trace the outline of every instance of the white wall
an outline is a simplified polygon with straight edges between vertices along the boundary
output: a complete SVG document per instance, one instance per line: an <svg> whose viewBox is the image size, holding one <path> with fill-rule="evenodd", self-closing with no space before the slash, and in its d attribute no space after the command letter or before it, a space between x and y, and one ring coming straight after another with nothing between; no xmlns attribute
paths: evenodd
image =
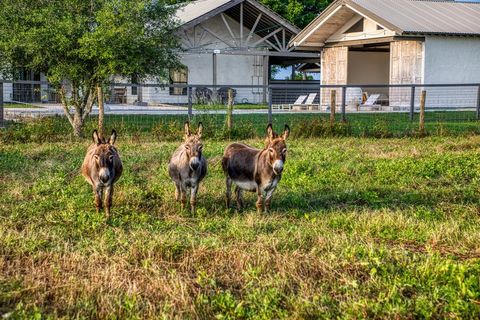
<svg viewBox="0 0 480 320"><path fill-rule="evenodd" d="M456 37L427 36L425 40L425 67L424 65L425 84L443 84L466 83L480 83L480 38ZM477 88L473 87L452 87L448 88L427 88L427 98L426 105L427 109L431 107L450 108L454 107L475 108L477 101Z"/></svg>
<svg viewBox="0 0 480 320"><path fill-rule="evenodd" d="M425 40L425 68L424 72L426 84L451 83L480 83L480 38L427 36Z"/></svg>
<svg viewBox="0 0 480 320"><path fill-rule="evenodd" d="M349 51L348 56L348 75L347 80L348 84L389 84L390 55L389 52L369 52Z"/></svg>

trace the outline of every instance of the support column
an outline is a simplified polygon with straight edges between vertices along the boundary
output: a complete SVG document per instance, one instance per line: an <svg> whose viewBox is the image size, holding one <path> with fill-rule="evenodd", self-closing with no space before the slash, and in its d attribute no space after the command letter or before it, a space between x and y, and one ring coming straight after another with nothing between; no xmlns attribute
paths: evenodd
<svg viewBox="0 0 480 320"><path fill-rule="evenodd" d="M217 84L217 54L215 53L214 52L212 56L213 62L213 72L212 83L215 87Z"/></svg>
<svg viewBox="0 0 480 320"><path fill-rule="evenodd" d="M269 56L265 55L264 57L263 55L263 88L262 103L265 104L267 103L267 88L269 83L270 75Z"/></svg>

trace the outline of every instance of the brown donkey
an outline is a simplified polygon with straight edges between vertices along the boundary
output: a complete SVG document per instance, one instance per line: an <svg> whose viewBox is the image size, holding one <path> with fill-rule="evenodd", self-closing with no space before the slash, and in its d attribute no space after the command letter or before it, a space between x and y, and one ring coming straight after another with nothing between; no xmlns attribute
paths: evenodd
<svg viewBox="0 0 480 320"><path fill-rule="evenodd" d="M243 205L242 194L244 190L258 193L256 205L258 213L263 211L263 202L265 202L265 211L269 210L272 197L277 185L281 178L286 156L287 148L285 140L289 137L290 130L289 126L285 125L284 133L280 136L274 132L271 123L267 127L266 147L262 150L254 148L242 143L234 143L228 146L225 150L222 161L222 165L226 178L226 192L227 208L230 208L231 196L231 187L233 182L236 186L236 197L238 209L241 209Z"/></svg>
<svg viewBox="0 0 480 320"><path fill-rule="evenodd" d="M123 169L121 160L118 151L114 145L116 138L116 131L112 129L112 133L108 141L99 136L97 130L94 130L93 135L93 143L88 149L82 167L82 173L86 180L92 187L95 194L95 204L98 213L102 208L102 199L104 191L105 193L105 212L107 217L109 216L112 203L113 187L114 183L120 178Z"/></svg>
<svg viewBox="0 0 480 320"><path fill-rule="evenodd" d="M176 186L175 195L176 200L181 202L182 210L186 204L187 188L191 188L190 200L191 212L194 213L196 204L196 197L200 183L207 173L207 162L205 158L202 154L203 145L201 139L203 127L200 121L196 134L191 134L189 122L185 122L184 129L185 131L184 142L180 147L176 149L169 162L168 169L169 175Z"/></svg>

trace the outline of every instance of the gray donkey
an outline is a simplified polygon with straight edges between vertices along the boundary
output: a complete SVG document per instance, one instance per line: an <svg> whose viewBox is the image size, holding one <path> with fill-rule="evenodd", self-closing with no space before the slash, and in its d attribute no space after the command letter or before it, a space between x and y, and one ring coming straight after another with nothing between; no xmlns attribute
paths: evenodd
<svg viewBox="0 0 480 320"><path fill-rule="evenodd" d="M236 185L236 196L238 209L241 209L243 205L242 194L244 190L258 193L256 205L258 212L262 212L265 201L265 211L269 210L272 197L275 190L281 178L286 158L286 154L287 150L286 141L290 133L290 128L286 124L284 132L281 136L274 132L271 123L267 127L267 135L264 149L260 150L242 143L234 143L228 146L225 150L222 161L222 165L226 178L226 204L228 209L230 207L231 197L231 189L232 183Z"/></svg>
<svg viewBox="0 0 480 320"><path fill-rule="evenodd" d="M113 188L114 183L120 178L123 170L122 163L118 151L114 145L117 135L115 130L112 130L112 133L108 141L99 136L99 135L96 129L93 133L93 144L88 148L81 170L83 175L87 181L92 187L95 194L95 204L98 213L102 208L102 201L104 191L105 193L105 208L106 216L108 217L110 213L110 208L112 204Z"/></svg>
<svg viewBox="0 0 480 320"><path fill-rule="evenodd" d="M207 162L205 158L202 154L203 145L201 139L203 127L201 122L199 123L197 131L194 135L191 132L189 122L185 122L184 127L185 134L184 139L184 143L173 153L168 166L169 175L174 183L176 188L175 193L175 197L177 201L181 201L181 206L183 210L186 204L187 188L191 188L190 200L191 212L194 213L196 204L196 197L200 183L207 173Z"/></svg>

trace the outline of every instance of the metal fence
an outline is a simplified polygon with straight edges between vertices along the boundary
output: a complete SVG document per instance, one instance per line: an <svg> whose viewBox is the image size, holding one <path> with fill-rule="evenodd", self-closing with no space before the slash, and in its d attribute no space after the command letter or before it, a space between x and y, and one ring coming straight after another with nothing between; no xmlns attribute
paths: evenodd
<svg viewBox="0 0 480 320"><path fill-rule="evenodd" d="M191 119L196 116L217 118L220 123L227 111L227 106L230 90L232 97L234 114L241 119L254 123L296 122L301 123L309 119L322 119L326 121L333 116L337 121L349 124L350 129L361 134L370 130L407 132L417 126L421 104L421 93L425 90L425 122L443 128L445 124L457 128L459 123L467 123L467 126L476 126L480 116L480 84L438 84L422 85L418 84L390 85L325 85L297 82L299 83L273 83L267 86L237 85L200 85L147 83L143 84L121 83L113 83L105 88L106 116L131 122L146 128L157 120L180 116ZM7 82L1 84L0 116L8 120L43 117L63 114L56 89L45 82L33 81ZM95 107L90 115L94 116L98 113Z"/></svg>

